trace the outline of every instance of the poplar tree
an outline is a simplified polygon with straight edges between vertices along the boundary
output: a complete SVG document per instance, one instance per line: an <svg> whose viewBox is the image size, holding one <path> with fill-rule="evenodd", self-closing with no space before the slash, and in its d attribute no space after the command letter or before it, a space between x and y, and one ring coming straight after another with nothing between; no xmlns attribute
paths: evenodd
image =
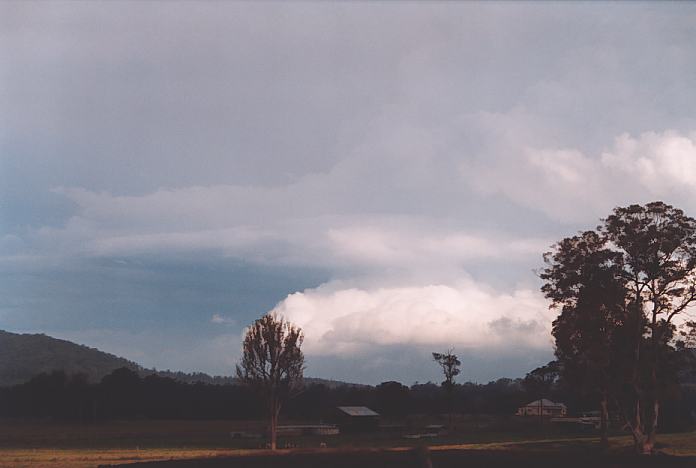
<svg viewBox="0 0 696 468"><path fill-rule="evenodd" d="M301 348L304 336L301 329L287 321L281 316L274 314L267 314L254 322L247 330L243 341L241 362L236 367L237 377L245 384L255 389L265 401L270 421L270 442L272 451L277 448L277 430L279 413L284 402L301 389L304 367L304 358Z"/></svg>

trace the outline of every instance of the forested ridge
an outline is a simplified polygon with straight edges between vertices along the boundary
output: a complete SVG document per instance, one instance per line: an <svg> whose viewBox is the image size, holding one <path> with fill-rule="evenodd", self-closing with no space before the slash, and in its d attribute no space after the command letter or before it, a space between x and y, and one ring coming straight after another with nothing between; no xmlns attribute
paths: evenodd
<svg viewBox="0 0 696 468"><path fill-rule="evenodd" d="M201 372L190 373L168 370L149 369L127 359L94 348L42 334L19 334L0 330L0 387L4 387L22 384L43 373L49 374L57 370L69 376L79 375L88 383L98 383L107 375L120 368L130 369L142 377L154 374L187 383L234 384L236 379L230 376L214 376ZM324 384L329 387L346 384L344 382L314 378L307 378L307 382Z"/></svg>

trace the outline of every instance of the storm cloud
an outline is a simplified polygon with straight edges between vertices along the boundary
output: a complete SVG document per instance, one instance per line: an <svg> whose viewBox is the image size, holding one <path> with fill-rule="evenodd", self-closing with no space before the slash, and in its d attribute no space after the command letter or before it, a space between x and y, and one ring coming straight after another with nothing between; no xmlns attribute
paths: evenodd
<svg viewBox="0 0 696 468"><path fill-rule="evenodd" d="M0 329L50 333L116 352L148 366L231 374L244 325L271 309L282 312L305 328L308 374L375 383L392 377L406 381L440 379L428 353L452 347L467 357L461 378L477 380L521 375L552 357L550 323L554 315L538 291L541 255L555 240L595 224L616 205L660 199L696 213L696 92L696 6L690 4L384 3L260 3L178 2L116 3L6 2L0 5L0 286Z"/></svg>

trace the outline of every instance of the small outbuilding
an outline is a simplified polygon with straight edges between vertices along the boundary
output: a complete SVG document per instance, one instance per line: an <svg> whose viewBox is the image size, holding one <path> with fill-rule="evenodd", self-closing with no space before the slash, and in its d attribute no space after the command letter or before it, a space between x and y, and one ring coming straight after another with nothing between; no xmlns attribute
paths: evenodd
<svg viewBox="0 0 696 468"><path fill-rule="evenodd" d="M353 432L368 432L375 431L379 428L380 416L378 413L367 407L363 406L339 406L336 412L336 421L340 429L340 433Z"/></svg>
<svg viewBox="0 0 696 468"><path fill-rule="evenodd" d="M567 408L565 404L556 402L543 398L542 399L536 400L518 408L516 414L519 416L534 416L563 417L567 416Z"/></svg>

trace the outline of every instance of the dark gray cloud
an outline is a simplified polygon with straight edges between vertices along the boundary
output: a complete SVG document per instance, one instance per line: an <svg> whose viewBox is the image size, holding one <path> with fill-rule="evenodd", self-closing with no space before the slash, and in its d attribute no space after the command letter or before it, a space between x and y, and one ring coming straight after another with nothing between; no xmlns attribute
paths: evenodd
<svg viewBox="0 0 696 468"><path fill-rule="evenodd" d="M517 341L530 359L510 360L508 349L441 333L425 316L483 327L493 343L506 333L523 337L537 309L546 310L532 270L540 265L540 253L557 238L597 222L615 204L661 198L691 210L696 208L695 36L696 6L690 4L380 3L60 3L5 2L0 5L0 263L3 276L0 326L16 330L53 331L155 366L226 372L237 351L241 326L274 306L286 310L316 335L307 339L310 370L319 375L376 381L392 369L405 381L435 378L422 364L424 349L455 345L471 354L471 378L480 380L499 374L520 374L547 358L549 343ZM393 340L363 339L367 303L374 328L397 309L401 315ZM321 355L330 336L356 355ZM407 330L422 326L424 335L416 340ZM425 304L421 293L436 288ZM483 312L502 303L508 309Z"/></svg>

